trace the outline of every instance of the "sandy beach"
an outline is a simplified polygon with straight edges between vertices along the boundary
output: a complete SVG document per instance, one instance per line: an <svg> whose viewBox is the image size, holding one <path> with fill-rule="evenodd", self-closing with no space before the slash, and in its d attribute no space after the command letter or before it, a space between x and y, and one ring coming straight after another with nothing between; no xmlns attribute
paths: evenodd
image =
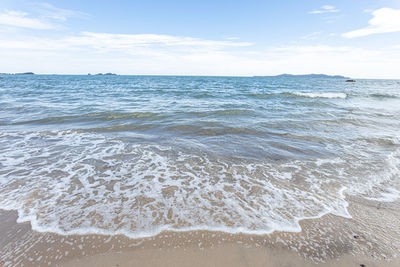
<svg viewBox="0 0 400 267"><path fill-rule="evenodd" d="M0 81L0 88L5 96L0 100L3 119L0 123L0 241L0 266L304 266L399 266L400 236L400 141L399 132L400 96L396 80L360 80L350 84L338 77L249 77L97 76L9 75ZM34 101L36 108L29 106Z"/></svg>
<svg viewBox="0 0 400 267"><path fill-rule="evenodd" d="M308 1L230 1L226 0L178 1L134 1L0 0L0 267L159 267L334 267L400 267L400 0Z"/></svg>
<svg viewBox="0 0 400 267"><path fill-rule="evenodd" d="M399 266L398 254L400 246L400 233L397 228L400 217L400 202L381 203L354 198L350 198L349 210L353 218L348 219L332 215L327 215L319 219L302 221L301 225L303 230L299 233L274 232L273 234L260 236L203 231L183 232L164 232L154 237L139 239L130 239L124 236L78 235L63 236L51 233L40 233L32 231L29 223L16 223L17 213L10 211L2 211L0 219L2 223L0 227L1 240L0 261L3 266L364 266Z"/></svg>

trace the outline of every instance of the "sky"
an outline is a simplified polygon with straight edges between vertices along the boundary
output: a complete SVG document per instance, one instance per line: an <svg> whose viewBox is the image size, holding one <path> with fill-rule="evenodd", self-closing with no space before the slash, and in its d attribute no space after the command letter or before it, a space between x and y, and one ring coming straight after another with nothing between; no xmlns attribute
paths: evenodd
<svg viewBox="0 0 400 267"><path fill-rule="evenodd" d="M0 72L13 73L31 71L42 74L79 74L112 72L119 74L146 75L199 75L238 76L321 73L359 78L387 78L400 79L400 0L354 0L350 1L304 0L271 1L267 0L207 0L197 1L163 0L142 1L128 0L50 0L44 1L0 0Z"/></svg>

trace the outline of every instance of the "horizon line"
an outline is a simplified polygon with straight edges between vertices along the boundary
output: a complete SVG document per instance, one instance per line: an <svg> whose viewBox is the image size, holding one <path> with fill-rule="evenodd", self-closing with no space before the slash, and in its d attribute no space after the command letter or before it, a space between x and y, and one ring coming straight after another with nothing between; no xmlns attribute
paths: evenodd
<svg viewBox="0 0 400 267"><path fill-rule="evenodd" d="M310 73L302 74L296 74L284 73L273 75L213 75L207 74L209 75L193 74L121 74L109 72L101 73L74 74L68 73L50 73L18 72L14 73L6 72L0 72L0 75L43 75L74 76L159 76L182 77L236 77L240 78L240 77L244 78L261 77L275 77L284 75L295 76L308 76L315 75L336 76L340 76L346 79L349 78L353 79L378 80L400 80L400 78L375 78L367 77L369 78L361 77L356 77L337 74Z"/></svg>

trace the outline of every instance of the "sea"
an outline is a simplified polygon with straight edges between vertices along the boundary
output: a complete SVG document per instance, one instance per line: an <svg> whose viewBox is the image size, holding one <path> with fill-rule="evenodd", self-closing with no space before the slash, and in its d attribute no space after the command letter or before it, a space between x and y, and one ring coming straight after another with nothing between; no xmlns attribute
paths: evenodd
<svg viewBox="0 0 400 267"><path fill-rule="evenodd" d="M263 235L276 231L301 232L300 220L313 219L329 214L351 218L347 209L349 196L382 202L390 202L400 198L400 80L374 80L360 79L350 83L341 78L317 77L207 77L194 76L45 75L0 75L0 209L18 211L18 222L30 222L35 231L63 234L93 234L124 235L131 238L154 236L163 231L181 231L204 230Z"/></svg>

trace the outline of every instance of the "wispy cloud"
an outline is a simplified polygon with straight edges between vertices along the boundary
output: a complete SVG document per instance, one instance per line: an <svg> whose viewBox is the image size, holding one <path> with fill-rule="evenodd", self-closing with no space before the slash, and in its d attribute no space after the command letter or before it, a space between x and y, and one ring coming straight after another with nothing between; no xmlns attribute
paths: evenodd
<svg viewBox="0 0 400 267"><path fill-rule="evenodd" d="M9 10L4 11L6 12L0 13L0 25L7 26L23 28L39 30L46 30L54 28L54 26L50 23L44 20L36 18L29 17L27 13L25 12Z"/></svg>
<svg viewBox="0 0 400 267"><path fill-rule="evenodd" d="M383 8L372 11L373 18L369 21L369 25L365 28L359 29L342 34L343 37L349 38L353 38L366 36L374 34L383 33L396 32L400 32L400 9Z"/></svg>
<svg viewBox="0 0 400 267"><path fill-rule="evenodd" d="M306 40L314 40L318 37L317 36L321 34L321 32L312 32L312 33L302 36L301 39Z"/></svg>
<svg viewBox="0 0 400 267"><path fill-rule="evenodd" d="M84 13L77 11L58 8L52 5L47 3L40 2L38 3L31 3L25 7L29 10L29 14L26 10L6 10L0 11L0 26L29 29L38 30L47 30L60 28L60 23L65 21L69 18L74 16L85 17L88 15Z"/></svg>
<svg viewBox="0 0 400 267"><path fill-rule="evenodd" d="M118 34L85 32L67 37L53 38L24 37L20 36L13 38L0 36L0 70L6 71L17 72L28 69L38 73L71 73L75 74L91 72L114 72L122 74L161 74L204 75L262 75L277 74L285 72L294 73L314 73L343 74L356 77L399 77L400 74L396 67L400 59L400 53L394 48L377 50L365 49L348 46L336 46L322 45L271 47L256 51L252 43L227 40L211 40L179 36L152 34ZM36 63L39 56L40 64Z"/></svg>
<svg viewBox="0 0 400 267"><path fill-rule="evenodd" d="M319 45L311 45L307 46L287 46L274 48L274 51L289 54L293 56L299 56L310 55L312 54L317 55L322 53L326 55L328 54L343 53L353 53L357 51L367 51L371 52L371 50L367 50L355 48L350 46L339 46Z"/></svg>
<svg viewBox="0 0 400 267"><path fill-rule="evenodd" d="M341 11L334 6L330 5L325 5L323 6L319 9L317 10L313 10L308 13L311 14L316 14L331 13L335 13Z"/></svg>
<svg viewBox="0 0 400 267"><path fill-rule="evenodd" d="M231 37L227 37L224 39L231 40L238 40L241 38L233 36Z"/></svg>
<svg viewBox="0 0 400 267"><path fill-rule="evenodd" d="M118 34L102 33L84 32L79 36L66 39L69 43L78 45L83 43L95 47L103 49L124 49L132 47L159 47L163 46L166 47L204 47L217 49L223 47L235 47L248 46L253 45L249 42L227 41L220 41L210 40L188 37L183 37L167 35L153 34Z"/></svg>
<svg viewBox="0 0 400 267"><path fill-rule="evenodd" d="M206 51L220 51L228 48L252 46L252 43L229 40L222 41L202 39L198 38L156 34L116 34L106 33L84 32L76 35L60 38L42 38L28 37L21 39L14 40L6 39L0 40L0 48L20 48L34 50L44 50L51 51L63 49L64 50L83 50L93 53L102 53L113 52L129 54L133 55L163 53L168 54L175 53L190 53Z"/></svg>
<svg viewBox="0 0 400 267"><path fill-rule="evenodd" d="M34 11L35 10L42 18L55 19L53 20L65 21L70 18L73 17L86 17L89 15L85 13L80 11L58 8L51 4L44 2L36 2L31 4L30 5Z"/></svg>
<svg viewBox="0 0 400 267"><path fill-rule="evenodd" d="M70 17L81 16L79 12L61 9L45 3L35 3L24 11L6 10L0 11L0 29L11 29L0 34L0 72L19 72L30 70L39 73L71 73L75 74L91 72L114 72L122 74L176 74L199 75L266 75L286 72L293 73L316 73L341 74L357 77L400 77L400 73L397 66L400 59L399 49L392 46L380 49L365 49L348 46L334 46L326 45L271 47L264 48L234 37L223 36L219 39L196 38L192 36L181 36L161 34L132 34L97 32L47 32L45 38L43 32L23 31L18 29L52 30L66 25ZM313 14L328 13L322 17L337 15L338 9L332 6L325 6L318 10L314 10ZM392 22L400 16L391 14L388 22L372 23L369 27L391 23L391 29L396 28ZM318 31L302 37L304 39L312 39L319 35Z"/></svg>

